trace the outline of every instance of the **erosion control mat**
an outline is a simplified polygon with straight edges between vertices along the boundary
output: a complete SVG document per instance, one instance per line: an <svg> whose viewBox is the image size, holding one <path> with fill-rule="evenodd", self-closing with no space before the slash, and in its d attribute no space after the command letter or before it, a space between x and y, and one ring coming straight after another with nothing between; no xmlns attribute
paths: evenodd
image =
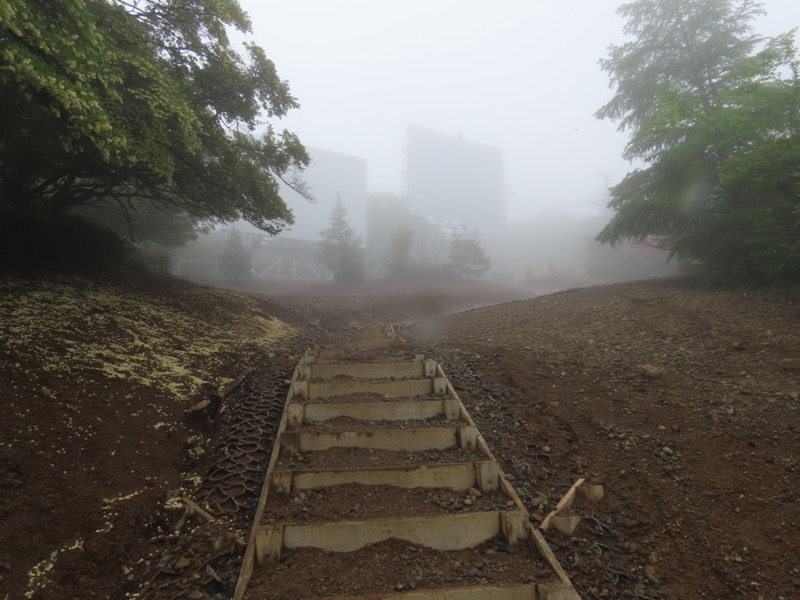
<svg viewBox="0 0 800 600"><path fill-rule="evenodd" d="M504 473L438 362L411 352L398 341L391 326L366 328L307 351L295 368L252 527L234 599L393 598L466 600L478 598L548 600L572 600L580 598L542 534L549 527L568 533L580 518L569 509L576 496L596 502L603 490L579 480L542 524L535 523Z"/></svg>

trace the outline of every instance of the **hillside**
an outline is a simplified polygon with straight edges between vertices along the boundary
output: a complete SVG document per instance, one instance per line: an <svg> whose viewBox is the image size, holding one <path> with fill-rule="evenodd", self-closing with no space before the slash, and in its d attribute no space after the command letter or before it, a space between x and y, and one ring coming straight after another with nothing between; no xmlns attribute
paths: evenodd
<svg viewBox="0 0 800 600"><path fill-rule="evenodd" d="M302 330L274 316L276 308L263 301L231 292L158 277L129 274L124 278L49 277L40 279L0 279L0 385L5 392L0 430L0 505L0 588L9 598L86 597L87 590L100 597L122 598L127 582L125 575L137 560L147 555L159 514L170 497L197 490L196 472L202 468L198 456L214 438L214 431L185 418L185 411L201 400L210 399L245 366L287 369L303 346Z"/></svg>
<svg viewBox="0 0 800 600"><path fill-rule="evenodd" d="M219 475L220 457L268 449L245 450L261 429L248 399L260 394L277 406L285 395L285 380L304 348L328 335L376 321L420 321L398 329L410 343L440 360L533 514L542 516L579 476L605 485L606 496L571 537L549 534L554 549L584 598L648 597L660 598L733 597L791 598L797 593L800 577L792 558L800 541L796 482L800 455L797 427L800 385L800 297L791 291L711 291L680 281L653 281L571 290L531 299L525 297L555 289L509 289L478 282L374 283L351 288L281 282L248 286L249 295L153 276L128 274L124 277L57 277L0 279L0 382L6 392L0 429L0 597L15 598L228 597L236 578L236 533L246 528L253 485L231 486L228 475ZM215 522L183 528L184 498L195 499L215 516ZM240 389L220 401L246 366L254 369ZM190 408L208 399L211 407L191 413Z"/></svg>

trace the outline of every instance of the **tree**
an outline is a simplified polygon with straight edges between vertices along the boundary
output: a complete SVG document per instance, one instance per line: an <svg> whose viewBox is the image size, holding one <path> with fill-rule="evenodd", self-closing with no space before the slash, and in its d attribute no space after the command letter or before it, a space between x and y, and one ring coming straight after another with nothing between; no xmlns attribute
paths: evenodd
<svg viewBox="0 0 800 600"><path fill-rule="evenodd" d="M178 248L197 238L198 233L208 233L211 228L200 222L185 211L181 211L172 207L161 207L145 200L132 199L124 213L107 204L100 204L77 208L74 212L100 223L121 237L143 247Z"/></svg>
<svg viewBox="0 0 800 600"><path fill-rule="evenodd" d="M225 279L236 282L243 280L248 279L252 276L252 254L249 249L245 246L244 241L240 233L234 227L228 232L222 252L219 257L219 274Z"/></svg>
<svg viewBox="0 0 800 600"><path fill-rule="evenodd" d="M56 3L46 0L8 0L0 5L0 110L7 117L0 126L0 214L4 219L21 215L50 219L78 206L110 204L127 213L136 202L148 202L204 221L225 222L243 218L268 233L277 233L294 221L291 213L279 195L279 179L306 193L296 173L309 163L307 153L293 132L276 132L270 123L259 137L255 135L261 116L279 119L298 104L260 47L247 43L244 57L231 47L225 30L230 27L247 34L251 23L236 0L65 0Z"/></svg>
<svg viewBox="0 0 800 600"><path fill-rule="evenodd" d="M392 277L407 275L412 264L410 253L414 236L414 231L408 226L404 226L395 230L385 259L385 263L387 274Z"/></svg>
<svg viewBox="0 0 800 600"><path fill-rule="evenodd" d="M321 238L319 260L333 272L334 279L338 282L351 283L361 281L364 277L365 270L364 253L361 247L362 239L349 224L347 220L347 211L340 197L338 197L332 210L328 228L320 232Z"/></svg>
<svg viewBox="0 0 800 600"><path fill-rule="evenodd" d="M467 237L465 233L455 233L452 238L448 262L445 266L449 272L456 276L465 276L478 277L492 266L490 258L486 256L485 251L477 239Z"/></svg>
<svg viewBox="0 0 800 600"><path fill-rule="evenodd" d="M639 0L622 5L617 12L628 20L623 32L634 39L618 46L611 46L608 58L599 61L615 90L614 96L595 115L620 122L620 129L631 134L623 156L645 163L612 188L609 206L616 214L596 239L615 246L626 241L649 243L668 249L673 255L699 264L705 273L721 280L759 282L800 279L800 87L793 34L763 39L752 34L752 20L762 12L760 5L749 0Z"/></svg>

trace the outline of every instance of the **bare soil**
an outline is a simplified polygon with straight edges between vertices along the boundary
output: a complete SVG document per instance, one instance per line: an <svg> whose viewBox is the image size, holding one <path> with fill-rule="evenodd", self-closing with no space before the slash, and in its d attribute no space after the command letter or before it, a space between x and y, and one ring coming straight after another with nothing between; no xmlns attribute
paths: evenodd
<svg viewBox="0 0 800 600"><path fill-rule="evenodd" d="M114 277L49 277L0 279L0 385L4 391L0 443L0 598L173 598L199 591L214 599L230 598L238 566L236 535L247 529L247 506L229 515L209 502L214 524L189 523L175 533L171 505L182 496L204 502L204 481L230 440L244 434L235 393L211 414L187 415L188 408L215 395L246 366L253 366L276 398L303 350L330 335L355 335L358 326L386 321L410 323L397 329L404 340L382 352L411 357L421 351L439 360L533 517L543 518L579 476L605 486L605 497L596 507L578 501L572 509L584 518L571 536L547 532L554 550L583 598L796 598L800 595L798 474L800 470L800 292L715 290L682 280L639 282L570 290L526 300L526 296L555 291L563 281L521 291L478 282L371 283L355 288L281 281L249 286L247 296L155 276L129 275ZM302 598L313 588L327 595L351 593L376 573L395 574L397 590L495 580L470 562L490 563L485 547L452 559L450 570L427 571L423 549L409 550L389 541L348 558L302 550L279 566L282 570L313 560L351 576L331 582L297 580L279 597ZM352 451L354 461L374 462L367 451ZM370 356L370 349L356 349L352 361ZM297 462L312 467L310 452Z"/></svg>
<svg viewBox="0 0 800 600"><path fill-rule="evenodd" d="M349 553L327 553L319 550L303 549L292 551L290 558L281 562L274 571L266 570L259 572L252 582L252 597L266 597L277 600L296 600L327 596L381 594L387 590L404 591L418 589L493 584L552 581L550 568L539 556L532 544L526 542L513 547L506 546L503 540L497 539L468 550L441 552L395 540L377 543Z"/></svg>
<svg viewBox="0 0 800 600"><path fill-rule="evenodd" d="M510 499L501 492L456 491L447 489L405 489L386 486L365 486L357 484L346 484L318 490L287 494L270 493L265 509L265 522L300 522L323 521L360 520L371 518L383 518L413 516L423 516L480 511L510 510L508 503Z"/></svg>
<svg viewBox="0 0 800 600"><path fill-rule="evenodd" d="M358 448L332 448L322 452L308 452L291 457L282 457L278 460L276 468L287 469L315 469L344 467L349 468L364 468L374 466L399 465L440 464L482 460L487 459L481 451L469 452L454 448L450 448L442 450L429 450L421 452L407 452Z"/></svg>

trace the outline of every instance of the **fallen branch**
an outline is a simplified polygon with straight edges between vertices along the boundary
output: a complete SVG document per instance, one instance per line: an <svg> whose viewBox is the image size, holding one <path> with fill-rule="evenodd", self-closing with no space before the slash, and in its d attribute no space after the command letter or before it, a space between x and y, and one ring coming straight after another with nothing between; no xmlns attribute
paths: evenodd
<svg viewBox="0 0 800 600"><path fill-rule="evenodd" d="M207 521L210 522L215 520L215 517L208 512L188 497L183 496L181 499L187 506L191 510L190 514L195 514Z"/></svg>
<svg viewBox="0 0 800 600"><path fill-rule="evenodd" d="M252 367L244 367L240 372L234 380L225 386L220 394L219 393L220 400L224 400L238 388L248 374L252 373L253 369Z"/></svg>

